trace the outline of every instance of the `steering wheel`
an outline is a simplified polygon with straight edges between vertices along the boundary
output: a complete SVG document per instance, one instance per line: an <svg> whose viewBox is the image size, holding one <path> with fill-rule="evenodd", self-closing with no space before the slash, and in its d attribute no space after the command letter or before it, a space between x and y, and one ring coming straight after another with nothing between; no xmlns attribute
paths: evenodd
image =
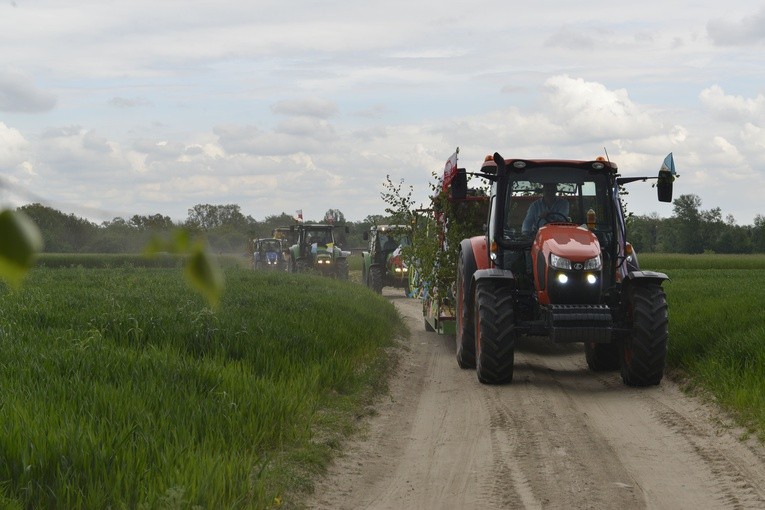
<svg viewBox="0 0 765 510"><path fill-rule="evenodd" d="M555 211L550 211L545 214L539 217L537 221L536 228L539 229L539 227L545 224L550 223L556 222L556 218L560 218L559 222L563 222L567 223L570 221L569 218L562 213ZM544 221L544 223L540 223Z"/></svg>

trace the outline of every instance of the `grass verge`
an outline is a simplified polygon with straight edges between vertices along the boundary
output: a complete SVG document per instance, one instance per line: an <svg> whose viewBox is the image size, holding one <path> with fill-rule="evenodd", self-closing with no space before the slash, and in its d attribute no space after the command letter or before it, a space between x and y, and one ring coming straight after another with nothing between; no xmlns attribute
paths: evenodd
<svg viewBox="0 0 765 510"><path fill-rule="evenodd" d="M219 310L214 311L186 286L180 269L137 268L85 269L81 265L64 269L36 268L19 291L0 290L0 507L9 508L264 508L287 504L292 496L309 488L311 475L322 471L342 437L355 428L356 417L374 394L383 390L392 339L404 330L392 304L355 284L308 275L257 273L232 266L226 269L226 290Z"/></svg>
<svg viewBox="0 0 765 510"><path fill-rule="evenodd" d="M640 255L641 267L666 272L672 280L664 284L670 308L668 363L669 369L680 369L690 379L691 383L711 393L719 404L733 412L750 431L765 441L765 309L762 304L765 293L765 256L679 255Z"/></svg>

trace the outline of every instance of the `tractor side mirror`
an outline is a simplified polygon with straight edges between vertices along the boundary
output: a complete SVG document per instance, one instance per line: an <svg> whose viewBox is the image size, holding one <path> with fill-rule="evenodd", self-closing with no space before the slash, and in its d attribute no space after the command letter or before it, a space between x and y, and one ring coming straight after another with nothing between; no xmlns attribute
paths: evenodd
<svg viewBox="0 0 765 510"><path fill-rule="evenodd" d="M363 240L368 241L369 239L369 232L366 232L366 230L363 234Z"/></svg>
<svg viewBox="0 0 765 510"><path fill-rule="evenodd" d="M657 188L658 200L661 202L672 202L673 186L674 176L667 170L660 170L657 182Z"/></svg>

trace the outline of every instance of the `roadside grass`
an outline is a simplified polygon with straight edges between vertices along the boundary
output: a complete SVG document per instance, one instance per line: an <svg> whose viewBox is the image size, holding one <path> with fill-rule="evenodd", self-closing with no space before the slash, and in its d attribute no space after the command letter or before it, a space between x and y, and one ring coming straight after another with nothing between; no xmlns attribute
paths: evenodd
<svg viewBox="0 0 765 510"><path fill-rule="evenodd" d="M373 395L383 391L393 337L405 331L392 304L358 285L317 276L253 272L232 265L226 268L226 289L219 309L214 311L186 285L179 268L160 269L118 265L110 269L86 269L80 264L65 268L36 267L18 292L0 288L0 508L264 508L281 506L310 487L310 478L324 469L341 439L353 430Z"/></svg>
<svg viewBox="0 0 765 510"><path fill-rule="evenodd" d="M690 380L692 384L711 393L719 404L733 412L750 431L765 441L765 306L765 256L677 255L642 255L640 261L643 268L666 272L672 280L663 284L668 297L670 318L669 327L668 366L672 369L680 369Z"/></svg>
<svg viewBox="0 0 765 510"><path fill-rule="evenodd" d="M42 253L36 256L36 266L50 268L71 268L75 267L90 268L114 268L137 267L173 268L182 267L185 255L164 253L149 257L141 254L107 254L91 253L87 254L69 253ZM249 259L243 256L227 255L217 257L218 263L223 266L234 266L249 267Z"/></svg>

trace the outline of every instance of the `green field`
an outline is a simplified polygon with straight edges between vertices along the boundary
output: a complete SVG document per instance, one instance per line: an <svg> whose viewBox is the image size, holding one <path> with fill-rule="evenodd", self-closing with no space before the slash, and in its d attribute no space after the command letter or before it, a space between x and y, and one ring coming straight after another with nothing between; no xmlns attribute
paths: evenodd
<svg viewBox="0 0 765 510"><path fill-rule="evenodd" d="M181 261L168 259L147 269L137 257L44 257L17 292L0 286L0 508L255 508L291 506L310 488L311 478L322 471L344 437L351 433L374 395L382 391L390 369L392 338L404 331L392 304L357 284L308 275L257 273L241 268L237 258L226 258L226 289L219 309L214 311L183 282ZM670 307L669 369L705 391L763 440L765 432L765 256L640 255L641 267L666 272L672 279L664 284Z"/></svg>
<svg viewBox="0 0 765 510"><path fill-rule="evenodd" d="M389 361L386 350L401 330L400 319L390 303L359 285L314 276L254 272L234 267L226 268L226 290L219 310L212 312L203 300L187 288L180 269L138 268L127 265L110 269L86 269L81 266L56 269L40 267L31 272L20 291L0 290L0 508L261 508L280 505L309 487L311 476L322 470L339 441L354 429L357 416L374 394L383 389Z"/></svg>
<svg viewBox="0 0 765 510"><path fill-rule="evenodd" d="M690 377L693 385L706 391L720 404L732 412L754 433L765 440L765 255L652 255L640 255L641 268L666 272L672 280L663 284L668 297L670 320L669 325L668 362L670 369L678 369Z"/></svg>

